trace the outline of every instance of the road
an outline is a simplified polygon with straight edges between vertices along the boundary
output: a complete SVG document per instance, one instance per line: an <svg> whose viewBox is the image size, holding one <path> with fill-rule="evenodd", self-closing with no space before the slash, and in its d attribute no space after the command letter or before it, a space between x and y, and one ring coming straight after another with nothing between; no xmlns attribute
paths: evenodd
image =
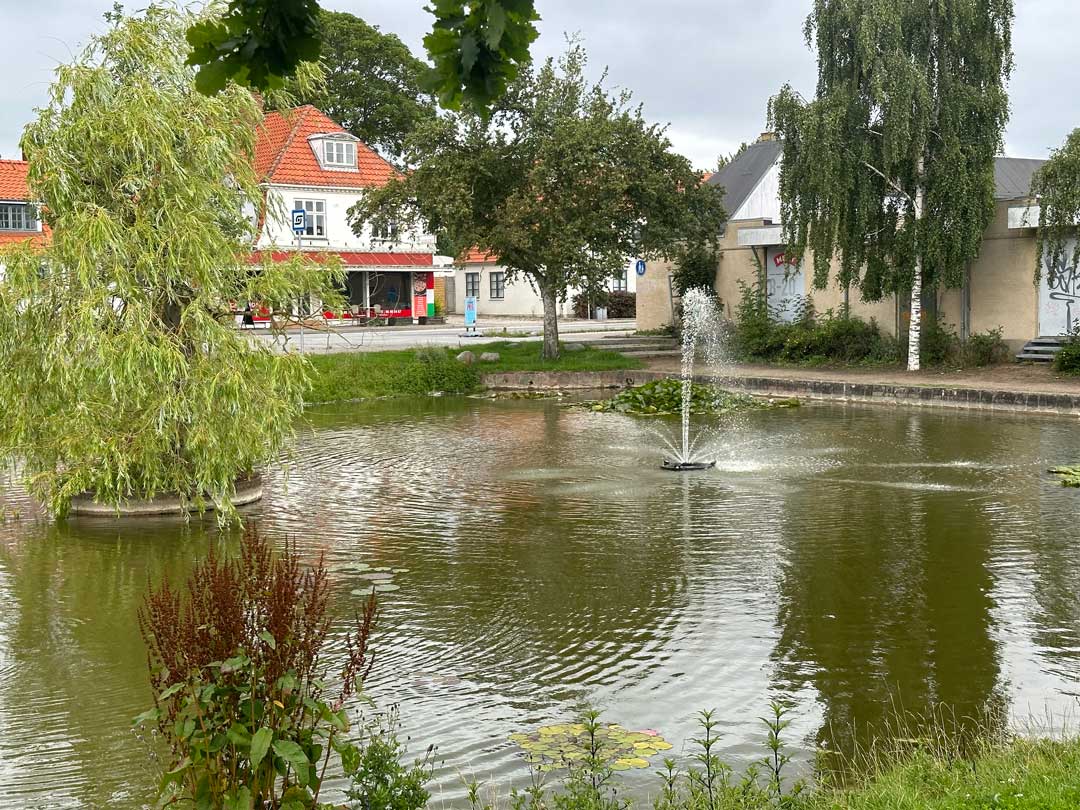
<svg viewBox="0 0 1080 810"><path fill-rule="evenodd" d="M481 323L479 338L462 338L465 330L462 325L377 327L332 327L328 331L305 329L302 336L299 329L289 329L286 338L261 329L244 333L256 340L283 345L286 351L302 351L311 354L347 352L395 350L431 346L463 347L498 340L539 340L542 333L542 321L513 320ZM560 339L569 342L594 339L601 335L624 336L635 332L636 323L632 320L592 321L575 321L560 323Z"/></svg>

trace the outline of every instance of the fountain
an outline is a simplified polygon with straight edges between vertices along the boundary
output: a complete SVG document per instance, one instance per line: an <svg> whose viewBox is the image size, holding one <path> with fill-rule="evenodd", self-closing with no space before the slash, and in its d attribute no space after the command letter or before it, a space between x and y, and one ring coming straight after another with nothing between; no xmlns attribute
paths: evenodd
<svg viewBox="0 0 1080 810"><path fill-rule="evenodd" d="M719 328L720 316L715 293L705 288L694 288L686 292L682 297L683 313L681 360L682 394L681 421L681 445L676 458L663 460L662 468L669 471L680 472L699 471L714 468L717 461L705 461L695 457L696 442L690 443L690 419L692 404L694 364L699 348L704 349L706 363L711 366L717 364L721 358L721 345Z"/></svg>

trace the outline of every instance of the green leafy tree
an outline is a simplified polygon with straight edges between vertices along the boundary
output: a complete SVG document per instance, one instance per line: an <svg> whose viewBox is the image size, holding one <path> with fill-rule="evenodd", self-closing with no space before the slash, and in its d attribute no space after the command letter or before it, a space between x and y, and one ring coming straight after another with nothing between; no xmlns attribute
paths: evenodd
<svg viewBox="0 0 1080 810"><path fill-rule="evenodd" d="M183 38L192 16L172 9L152 7L136 18L109 14L110 25L73 63L59 67L46 104L26 130L21 145L28 159L30 188L53 235L45 247L24 244L5 253L0 293L0 457L20 461L31 491L58 514L65 512L72 497L87 492L107 504L172 492L198 505L211 498L228 511L236 478L254 472L283 448L301 407L306 386L304 360L250 344L234 327L230 303L261 302L276 312L309 290L335 302L333 270L296 262L255 268L248 262L263 198L253 166L255 139L263 114L251 92L232 85L211 98L195 91L194 71L183 63Z"/></svg>
<svg viewBox="0 0 1080 810"><path fill-rule="evenodd" d="M429 85L438 95L442 105L449 109L469 108L484 115L493 103L500 98L530 59L529 47L539 34L534 23L540 19L533 0L435 0L427 9L436 17L433 29L423 41L434 66Z"/></svg>
<svg viewBox="0 0 1080 810"><path fill-rule="evenodd" d="M918 370L922 289L960 285L966 265L977 256L984 232L993 215L994 158L1000 151L1009 108L1005 85L1012 69L1013 0L853 2L849 0L816 0L806 25L807 41L818 49L817 97L807 103L788 85L770 102L770 120L784 141L780 189L786 238L793 254L801 260L808 248L813 251L815 286L827 286L833 256L839 256L838 284L859 287L865 299L875 300L890 292L910 292L909 369Z"/></svg>
<svg viewBox="0 0 1080 810"><path fill-rule="evenodd" d="M1048 267L1051 282L1055 282L1057 273L1070 264L1080 267L1080 242L1077 238L1080 221L1080 128L1070 134L1062 147L1054 151L1049 159L1036 174L1033 180L1032 195L1038 198L1040 208L1039 223L1039 245L1036 274L1040 276L1044 259Z"/></svg>
<svg viewBox="0 0 1080 810"><path fill-rule="evenodd" d="M405 139L421 122L431 120L435 114L434 100L423 86L428 67L413 55L396 35L383 33L356 16L342 12L322 11L319 32L323 40L322 59L325 82L317 91L301 98L325 112L354 135L387 156L394 158L400 157Z"/></svg>
<svg viewBox="0 0 1080 810"><path fill-rule="evenodd" d="M448 109L467 107L484 114L530 60L529 47L538 34L535 24L539 18L533 0L434 0L427 8L435 17L432 31L425 38L425 45L434 64L425 81ZM305 62L319 59L325 33L320 30L318 0L230 0L215 7L220 14L191 26L186 37L192 48L189 63L199 67L198 85L205 94L221 91L229 80L263 91L279 88Z"/></svg>
<svg viewBox="0 0 1080 810"><path fill-rule="evenodd" d="M682 157L672 152L662 127L647 123L626 94L611 96L601 84L589 84L584 75L586 55L575 43L557 63L550 59L541 69L524 71L489 118L471 114L451 115L420 129L408 143L407 160L416 170L369 194L352 211L357 231L368 221L380 228L390 221L415 223L420 218L455 245L471 245L497 256L511 280L525 280L539 292L544 308L544 358L558 357L557 303L572 289L597 290L632 256L656 257L674 254L683 243L716 242L724 216L719 189L700 183L701 175Z"/></svg>

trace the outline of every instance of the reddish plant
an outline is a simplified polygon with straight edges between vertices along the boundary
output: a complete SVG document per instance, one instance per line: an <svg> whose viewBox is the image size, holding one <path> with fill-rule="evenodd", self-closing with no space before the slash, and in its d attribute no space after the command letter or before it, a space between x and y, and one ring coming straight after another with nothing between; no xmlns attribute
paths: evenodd
<svg viewBox="0 0 1080 810"><path fill-rule="evenodd" d="M347 634L345 659L337 673L338 692L331 701L325 697L329 672L320 660L330 626L330 589L322 556L313 567L305 567L290 543L278 554L255 529L249 528L242 538L239 558L226 558L213 551L193 569L182 591L165 579L157 589L151 587L139 612L139 626L146 643L155 708L138 719L143 722L154 721L171 746L174 760L167 783L172 793L212 802L252 802L254 807L278 807L285 798L315 801L331 749L344 756L340 734L349 727L343 704L370 670L373 660L367 650L377 611L373 592Z"/></svg>

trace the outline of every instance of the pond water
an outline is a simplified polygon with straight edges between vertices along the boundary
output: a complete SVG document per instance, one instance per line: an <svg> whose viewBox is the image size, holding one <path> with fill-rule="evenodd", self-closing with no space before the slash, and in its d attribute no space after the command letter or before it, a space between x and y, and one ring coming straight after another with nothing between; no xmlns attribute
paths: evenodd
<svg viewBox="0 0 1080 810"><path fill-rule="evenodd" d="M293 537L306 559L325 553L343 619L360 601L352 592L367 586L355 564L392 567L399 590L385 594L370 694L383 707L397 702L413 754L437 744L436 801L460 805L463 775L496 783L501 791L526 782L527 772L507 735L570 719L588 705L630 728L659 730L683 755L699 709L716 707L723 755L740 764L759 754L760 720L774 697L794 706L789 738L804 762L817 747L845 748L855 736L873 734L894 705L920 711L942 702L964 716L988 705L1010 708L1014 720L1069 713L1080 688L1080 492L1061 488L1045 468L1080 459L1080 434L1074 419L820 405L753 413L726 427L716 471L684 476L662 472L654 421L565 407L557 402L441 398L334 407L311 413L288 474L273 472L265 500L244 512L279 542ZM0 502L24 515L0 526L0 807L139 807L151 799L156 767L130 729L130 719L151 702L135 610L149 579L182 574L213 543L235 544L235 534L220 535L213 521L41 521L15 485L0 485ZM629 790L644 790L651 770L626 774Z"/></svg>

